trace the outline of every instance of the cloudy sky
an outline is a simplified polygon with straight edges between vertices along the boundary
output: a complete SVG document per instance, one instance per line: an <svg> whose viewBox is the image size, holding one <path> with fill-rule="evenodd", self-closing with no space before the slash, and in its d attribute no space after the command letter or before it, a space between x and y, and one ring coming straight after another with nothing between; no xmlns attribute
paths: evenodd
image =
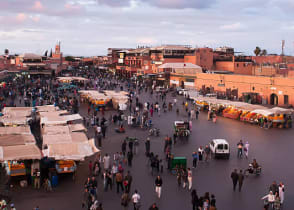
<svg viewBox="0 0 294 210"><path fill-rule="evenodd" d="M214 48L220 46L232 46L237 51L252 54L256 45L266 49L270 53L281 53L281 39L286 41L285 53L294 55L294 0L288 0L71 0L0 0L0 55L6 47L13 53L33 52L41 54L47 49L54 47L55 43L60 40L64 54L91 56L106 54L109 47L135 47L139 45L145 45L154 46L162 44L184 44L201 47L205 46Z"/></svg>

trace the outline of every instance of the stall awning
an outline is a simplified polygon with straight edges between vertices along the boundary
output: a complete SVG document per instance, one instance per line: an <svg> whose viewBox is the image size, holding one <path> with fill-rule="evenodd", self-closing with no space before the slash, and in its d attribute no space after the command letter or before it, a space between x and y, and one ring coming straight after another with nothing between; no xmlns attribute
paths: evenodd
<svg viewBox="0 0 294 210"><path fill-rule="evenodd" d="M74 160L79 161L84 160L85 157L91 156L100 151L101 150L97 149L94 143L94 139L92 139L86 142L75 143L67 144L68 143L56 144L48 145L48 148L44 150L43 151L44 156L51 157L49 158L53 158L56 160Z"/></svg>
<svg viewBox="0 0 294 210"><path fill-rule="evenodd" d="M0 146L12 146L21 145L25 145L36 144L35 139L33 135L15 135L11 134L13 135L1 135L0 138Z"/></svg>
<svg viewBox="0 0 294 210"><path fill-rule="evenodd" d="M42 157L41 151L39 149L36 145L32 144L33 145L26 145L8 146L0 146L0 161L2 161L27 160L38 159L39 161Z"/></svg>

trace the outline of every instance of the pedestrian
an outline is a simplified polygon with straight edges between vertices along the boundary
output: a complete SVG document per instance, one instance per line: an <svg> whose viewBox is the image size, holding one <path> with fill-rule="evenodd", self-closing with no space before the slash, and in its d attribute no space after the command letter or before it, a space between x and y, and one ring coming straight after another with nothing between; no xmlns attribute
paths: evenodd
<svg viewBox="0 0 294 210"><path fill-rule="evenodd" d="M110 156L106 153L104 157L103 158L104 170L108 170L110 167Z"/></svg>
<svg viewBox="0 0 294 210"><path fill-rule="evenodd" d="M186 169L185 168L182 170L182 174L183 188L185 189L187 185L188 181L188 174Z"/></svg>
<svg viewBox="0 0 294 210"><path fill-rule="evenodd" d="M111 166L111 171L113 183L115 182L116 173L118 172L118 167L115 162L114 164L113 162L112 168Z"/></svg>
<svg viewBox="0 0 294 210"><path fill-rule="evenodd" d="M98 184L96 178L93 176L90 181L90 194L93 195L94 198L97 199L98 189Z"/></svg>
<svg viewBox="0 0 294 210"><path fill-rule="evenodd" d="M188 189L191 190L192 186L192 172L190 168L187 169L188 181Z"/></svg>
<svg viewBox="0 0 294 210"><path fill-rule="evenodd" d="M121 199L121 204L124 208L124 210L127 210L128 208L129 200L130 202L129 194L125 191L122 196Z"/></svg>
<svg viewBox="0 0 294 210"><path fill-rule="evenodd" d="M119 193L119 187L121 187L121 190L124 191L123 182L123 177L122 173L118 172L117 174L116 172L115 179L117 187L117 193Z"/></svg>
<svg viewBox="0 0 294 210"><path fill-rule="evenodd" d="M133 152L133 144L134 144L132 140L130 140L128 144L129 150L132 154Z"/></svg>
<svg viewBox="0 0 294 210"><path fill-rule="evenodd" d="M133 153L129 151L128 151L127 155L128 165L130 167L132 167L132 165Z"/></svg>
<svg viewBox="0 0 294 210"><path fill-rule="evenodd" d="M193 152L192 156L193 160L193 168L196 168L197 166L198 155L197 152Z"/></svg>
<svg viewBox="0 0 294 210"><path fill-rule="evenodd" d="M213 194L211 194L210 205L211 206L216 207L216 202L215 195Z"/></svg>
<svg viewBox="0 0 294 210"><path fill-rule="evenodd" d="M237 149L238 151L237 152L238 158L242 158L243 152L243 143L241 139L237 144Z"/></svg>
<svg viewBox="0 0 294 210"><path fill-rule="evenodd" d="M122 152L124 156L125 156L127 144L126 140L124 140L121 147Z"/></svg>
<svg viewBox="0 0 294 210"><path fill-rule="evenodd" d="M126 183L125 187L127 192L129 193L131 188L132 183L132 179L133 179L131 174L130 171L128 171L126 176L125 177Z"/></svg>
<svg viewBox="0 0 294 210"><path fill-rule="evenodd" d="M279 188L279 194L281 205L283 205L284 200L285 188L284 184L281 182L280 181Z"/></svg>
<svg viewBox="0 0 294 210"><path fill-rule="evenodd" d="M191 197L193 210L198 210L199 204L199 199L197 193L195 189L193 189L191 193Z"/></svg>
<svg viewBox="0 0 294 210"><path fill-rule="evenodd" d="M270 185L269 190L270 191L274 192L273 193L274 196L278 191L279 194L279 188L276 182L277 181L272 181L274 182Z"/></svg>
<svg viewBox="0 0 294 210"><path fill-rule="evenodd" d="M9 206L11 207L10 210L16 210L15 205L13 203Z"/></svg>
<svg viewBox="0 0 294 210"><path fill-rule="evenodd" d="M243 149L244 151L244 152L246 159L248 159L249 147L250 146L247 140L246 142Z"/></svg>
<svg viewBox="0 0 294 210"><path fill-rule="evenodd" d="M132 200L134 208L134 210L139 210L140 206L140 199L141 199L140 195L139 195L137 190L135 190L135 192L132 196Z"/></svg>
<svg viewBox="0 0 294 210"><path fill-rule="evenodd" d="M196 118L198 121L199 112L198 108L196 111Z"/></svg>
<svg viewBox="0 0 294 210"><path fill-rule="evenodd" d="M243 184L244 178L243 172L241 169L238 175L239 188L239 192L241 192L241 189Z"/></svg>
<svg viewBox="0 0 294 210"><path fill-rule="evenodd" d="M150 138L148 137L145 142L145 148L146 152L145 153L147 157L149 157L150 151Z"/></svg>
<svg viewBox="0 0 294 210"><path fill-rule="evenodd" d="M276 193L275 198L274 205L273 203L274 209L275 210L280 210L281 208L281 200L278 194L279 193Z"/></svg>
<svg viewBox="0 0 294 210"><path fill-rule="evenodd" d="M273 207L275 200L275 196L271 190L269 193L270 194L268 194L261 198L262 201L263 199L266 206L270 206L272 210L274 206Z"/></svg>
<svg viewBox="0 0 294 210"><path fill-rule="evenodd" d="M109 190L108 189L108 185L110 188L110 190L112 190L112 186L113 184L112 180L112 176L110 172L106 172L106 190L105 191Z"/></svg>
<svg viewBox="0 0 294 210"><path fill-rule="evenodd" d="M98 147L102 147L102 136L101 132L97 134L98 146Z"/></svg>
<svg viewBox="0 0 294 210"><path fill-rule="evenodd" d="M202 162L203 158L203 149L201 145L198 150L198 154L199 162Z"/></svg>
<svg viewBox="0 0 294 210"><path fill-rule="evenodd" d="M82 204L82 208L85 208L87 210L90 208L92 200L91 196L87 188L84 189Z"/></svg>
<svg viewBox="0 0 294 210"><path fill-rule="evenodd" d="M34 186L35 188L40 189L40 171L37 169L35 169L33 174L34 176Z"/></svg>
<svg viewBox="0 0 294 210"><path fill-rule="evenodd" d="M209 161L211 155L211 151L209 146L207 145L206 145L204 150L205 154L205 162Z"/></svg>
<svg viewBox="0 0 294 210"><path fill-rule="evenodd" d="M155 181L155 191L159 199L161 197L162 183L163 185L162 180L163 179L159 176L158 175Z"/></svg>
<svg viewBox="0 0 294 210"><path fill-rule="evenodd" d="M239 175L238 177L237 169L233 169L235 170L231 173L231 177L233 184L233 190L235 191L237 183L238 183Z"/></svg>
<svg viewBox="0 0 294 210"><path fill-rule="evenodd" d="M149 210L159 210L159 209L156 204L157 203L153 203L149 208Z"/></svg>

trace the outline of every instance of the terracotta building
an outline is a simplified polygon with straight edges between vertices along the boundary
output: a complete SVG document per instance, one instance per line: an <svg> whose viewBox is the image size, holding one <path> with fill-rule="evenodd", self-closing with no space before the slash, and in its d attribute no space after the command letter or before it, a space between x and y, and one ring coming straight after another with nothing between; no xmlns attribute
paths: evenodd
<svg viewBox="0 0 294 210"><path fill-rule="evenodd" d="M184 57L184 62L189 63L191 63L200 66L204 69L209 70L213 69L213 49L211 48L198 48L191 54L186 54Z"/></svg>
<svg viewBox="0 0 294 210"><path fill-rule="evenodd" d="M245 75L229 75L219 74L197 73L195 76L195 88L205 94L208 93L217 93L226 97L226 98L246 101L245 96L255 100L256 103L260 103L285 106L291 105L294 106L294 78L272 77L251 76ZM187 79L190 79L190 75L180 75L170 74L170 81L179 81L176 83L180 84Z"/></svg>

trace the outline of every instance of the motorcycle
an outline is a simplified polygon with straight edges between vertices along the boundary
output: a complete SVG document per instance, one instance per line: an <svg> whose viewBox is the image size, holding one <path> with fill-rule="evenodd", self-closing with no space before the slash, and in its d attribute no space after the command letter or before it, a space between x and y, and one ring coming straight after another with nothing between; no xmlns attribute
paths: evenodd
<svg viewBox="0 0 294 210"><path fill-rule="evenodd" d="M160 134L160 129L156 128L151 128L149 131L149 136L157 136L157 138Z"/></svg>
<svg viewBox="0 0 294 210"><path fill-rule="evenodd" d="M249 166L247 170L245 170L245 175L248 176L250 175L248 174L260 175L262 170L261 166L259 166L256 168L254 168L252 164L249 164Z"/></svg>

